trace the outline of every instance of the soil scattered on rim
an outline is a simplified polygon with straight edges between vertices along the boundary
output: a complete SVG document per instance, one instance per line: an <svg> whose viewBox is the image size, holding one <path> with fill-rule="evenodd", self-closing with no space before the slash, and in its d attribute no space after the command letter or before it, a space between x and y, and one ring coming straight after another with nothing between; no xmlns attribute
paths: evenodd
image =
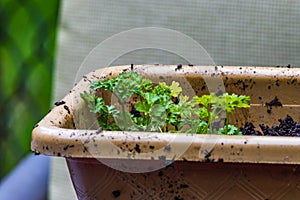
<svg viewBox="0 0 300 200"><path fill-rule="evenodd" d="M289 64L285 66L278 65L275 67L280 68L291 68L293 67Z"/></svg>
<svg viewBox="0 0 300 200"><path fill-rule="evenodd" d="M270 114L272 110L273 105L275 107L282 107L282 104L279 100L277 96L275 96L275 98L269 102L265 103L265 105L267 108L267 112Z"/></svg>
<svg viewBox="0 0 300 200"><path fill-rule="evenodd" d="M182 69L182 64L178 64L176 68L175 67L175 71Z"/></svg>
<svg viewBox="0 0 300 200"><path fill-rule="evenodd" d="M58 101L54 103L55 106L59 106L65 104L67 102L63 101Z"/></svg>
<svg viewBox="0 0 300 200"><path fill-rule="evenodd" d="M253 124L247 122L243 128L241 128L241 130L243 135L262 136L289 136L300 137L300 122L295 122L291 116L287 115L284 119L279 119L279 125L275 125L271 127L268 126L263 124L259 124L261 131L255 130L255 128Z"/></svg>

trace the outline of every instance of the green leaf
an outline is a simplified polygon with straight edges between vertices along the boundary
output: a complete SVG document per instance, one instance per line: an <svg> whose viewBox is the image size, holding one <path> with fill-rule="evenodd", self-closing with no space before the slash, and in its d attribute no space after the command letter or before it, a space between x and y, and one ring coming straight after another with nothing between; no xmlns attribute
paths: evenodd
<svg viewBox="0 0 300 200"><path fill-rule="evenodd" d="M156 104L150 108L150 112L149 112L151 117L160 117L164 115L166 111L166 110L164 106L159 104Z"/></svg>
<svg viewBox="0 0 300 200"><path fill-rule="evenodd" d="M175 97L179 97L177 96L182 92L182 88L180 87L178 82L173 81L170 87L169 87L171 91L171 96Z"/></svg>
<svg viewBox="0 0 300 200"><path fill-rule="evenodd" d="M206 134L207 132L208 126L207 122L200 120L198 124L198 126L196 132L198 134Z"/></svg>
<svg viewBox="0 0 300 200"><path fill-rule="evenodd" d="M126 73L124 72L119 75L119 76L114 89L114 94L119 98L123 100L127 98L128 98L134 94L138 94L140 90L140 86L142 82L142 77L138 74L135 72L128 72Z"/></svg>
<svg viewBox="0 0 300 200"><path fill-rule="evenodd" d="M152 94L155 94L159 96L159 95L170 96L171 92L171 90L168 85L167 86L165 82L159 82L159 84L154 88L152 92L154 93Z"/></svg>
<svg viewBox="0 0 300 200"><path fill-rule="evenodd" d="M139 87L141 91L146 92L152 90L153 84L151 80L147 79L143 79L141 85Z"/></svg>
<svg viewBox="0 0 300 200"><path fill-rule="evenodd" d="M250 106L250 98L249 96L239 95L241 96L234 94L234 93L230 95L228 93L224 93L226 94L223 94L223 98L225 98L226 104L226 110L231 113L236 107L241 108L249 108Z"/></svg>
<svg viewBox="0 0 300 200"><path fill-rule="evenodd" d="M204 107L209 108L212 102L212 94L210 95L202 95L201 97L197 96L193 97L192 103L193 102L195 104L203 105Z"/></svg>
<svg viewBox="0 0 300 200"><path fill-rule="evenodd" d="M220 134L227 135L242 135L242 134L238 129L238 128L233 125L228 125L224 127L219 129L218 133Z"/></svg>
<svg viewBox="0 0 300 200"><path fill-rule="evenodd" d="M117 81L118 81L118 78L112 78L108 79L102 78L100 80L94 81L91 83L90 87L91 91L95 91L99 89L104 89L108 91L112 91L111 92L115 89Z"/></svg>
<svg viewBox="0 0 300 200"><path fill-rule="evenodd" d="M133 125L133 121L131 119L131 114L127 112L123 112L122 114L121 112L118 118L115 118L116 123L117 123L121 130L127 130L125 131L129 130L130 132L130 129L127 129Z"/></svg>
<svg viewBox="0 0 300 200"><path fill-rule="evenodd" d="M209 117L209 110L208 112L207 108L203 107L199 108L198 107L197 111L200 119L205 119Z"/></svg>
<svg viewBox="0 0 300 200"><path fill-rule="evenodd" d="M160 96L156 94L149 92L144 92L146 93L142 93L141 96L145 99L147 104L152 105L157 102L160 98Z"/></svg>
<svg viewBox="0 0 300 200"><path fill-rule="evenodd" d="M138 102L135 107L136 110L140 112L147 113L149 113L150 109L150 105L148 104L146 104L142 102Z"/></svg>

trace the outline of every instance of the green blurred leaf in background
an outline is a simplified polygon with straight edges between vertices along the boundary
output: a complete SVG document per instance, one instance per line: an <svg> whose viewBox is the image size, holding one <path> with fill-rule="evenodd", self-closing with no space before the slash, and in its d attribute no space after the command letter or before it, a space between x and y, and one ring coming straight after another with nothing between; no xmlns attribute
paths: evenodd
<svg viewBox="0 0 300 200"><path fill-rule="evenodd" d="M59 4L59 0L0 0L0 179L12 169L20 160L24 156L30 152L30 148L31 132L34 124L38 122L47 112L50 106L52 79L52 71L54 63L56 30L58 18Z"/></svg>

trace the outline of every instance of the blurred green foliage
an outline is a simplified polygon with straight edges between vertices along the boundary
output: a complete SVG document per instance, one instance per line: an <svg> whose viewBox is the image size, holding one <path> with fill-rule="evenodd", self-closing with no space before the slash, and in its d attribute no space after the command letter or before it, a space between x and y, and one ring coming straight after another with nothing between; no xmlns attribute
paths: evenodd
<svg viewBox="0 0 300 200"><path fill-rule="evenodd" d="M59 0L0 0L0 178L10 171L24 155L30 152L30 148L31 132L33 127L47 112L50 105L52 78L52 72L54 61L55 40L58 17L59 4Z"/></svg>

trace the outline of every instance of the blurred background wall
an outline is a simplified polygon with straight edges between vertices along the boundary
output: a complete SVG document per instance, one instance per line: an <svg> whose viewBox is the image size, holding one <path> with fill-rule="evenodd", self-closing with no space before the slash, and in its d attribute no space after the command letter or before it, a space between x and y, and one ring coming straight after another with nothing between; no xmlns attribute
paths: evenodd
<svg viewBox="0 0 300 200"><path fill-rule="evenodd" d="M187 1L173 0L160 1L154 0L131 0L125 1L91 0L87 1L79 0L0 0L0 179L12 169L22 157L30 152L30 140L32 128L47 112L51 106L51 93L53 92L53 100L60 100L73 86L76 73L85 56L99 43L111 36L120 32L139 27L162 27L179 31L191 37L201 44L209 53L217 65L234 65L285 66L290 64L294 67L300 67L300 0L251 1L229 0L224 1L212 0L191 0ZM73 199L71 184L60 178L69 174L66 170L51 177L51 186L52 199ZM144 52L140 54L133 54L114 62L118 64L138 63L149 62L164 63L164 56L159 52ZM54 173L64 168L60 164L52 169ZM55 45L57 26L59 24L59 33L57 37L57 52ZM57 70L53 71L54 62ZM53 82L53 91L51 86Z"/></svg>
<svg viewBox="0 0 300 200"><path fill-rule="evenodd" d="M0 0L0 179L12 169L24 156L30 152L30 146L31 132L34 124L36 123L46 114L50 107L52 88L52 76L54 60L56 30L58 18L58 14L60 1L56 0Z"/></svg>

